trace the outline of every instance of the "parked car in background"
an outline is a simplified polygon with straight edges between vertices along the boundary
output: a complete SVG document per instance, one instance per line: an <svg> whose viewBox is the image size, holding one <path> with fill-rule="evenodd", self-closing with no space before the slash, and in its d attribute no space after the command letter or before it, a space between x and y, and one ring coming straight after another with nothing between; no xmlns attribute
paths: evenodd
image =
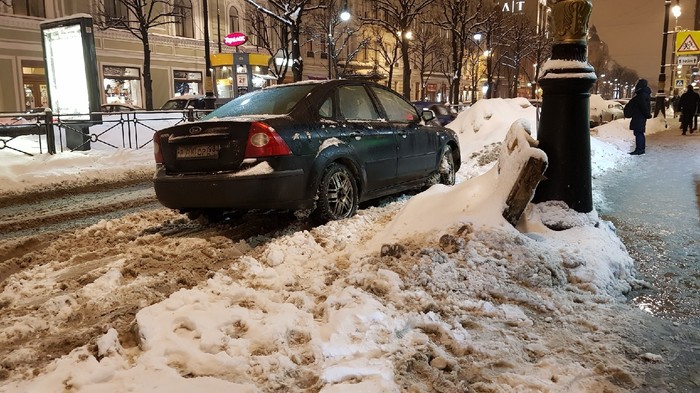
<svg viewBox="0 0 700 393"><path fill-rule="evenodd" d="M590 111L590 125L593 127L618 119L624 118L623 109L623 105L614 100L606 100L597 94L591 94L589 103Z"/></svg>
<svg viewBox="0 0 700 393"><path fill-rule="evenodd" d="M222 211L261 209L299 210L309 212L319 223L354 216L360 202L437 183L452 185L461 161L458 139L454 131L438 125L427 124L434 118L430 110L420 114L414 106L392 90L370 82L343 80L309 81L274 86L248 93L233 100L197 121L162 129L154 134L155 167L154 186L157 198L164 206L185 212L192 216L218 217Z"/></svg>
<svg viewBox="0 0 700 393"><path fill-rule="evenodd" d="M191 107L195 109L207 109L206 100L208 98L202 95L183 95L181 96L173 97L167 101L161 106L160 110L183 110Z"/></svg>
<svg viewBox="0 0 700 393"><path fill-rule="evenodd" d="M443 126L449 123L455 119L457 115L457 111L449 105L445 103L432 102L424 101L417 101L412 104L421 112L425 109L429 109L433 111L436 117L439 124Z"/></svg>
<svg viewBox="0 0 700 393"><path fill-rule="evenodd" d="M133 105L120 103L110 103L108 104L102 104L101 107L102 112L110 112L108 113L117 112L128 112L135 111L143 109Z"/></svg>
<svg viewBox="0 0 700 393"><path fill-rule="evenodd" d="M616 101L612 100L606 100L607 108L603 112L603 122L609 122L615 120L624 118L624 108L622 104Z"/></svg>

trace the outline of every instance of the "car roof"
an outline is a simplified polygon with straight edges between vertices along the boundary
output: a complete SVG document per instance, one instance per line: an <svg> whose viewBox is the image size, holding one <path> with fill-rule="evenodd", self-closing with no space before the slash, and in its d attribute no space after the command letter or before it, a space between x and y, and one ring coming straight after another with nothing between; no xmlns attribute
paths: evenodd
<svg viewBox="0 0 700 393"><path fill-rule="evenodd" d="M183 95L181 96L176 96L172 97L167 101L191 100L201 99L207 97L204 95Z"/></svg>

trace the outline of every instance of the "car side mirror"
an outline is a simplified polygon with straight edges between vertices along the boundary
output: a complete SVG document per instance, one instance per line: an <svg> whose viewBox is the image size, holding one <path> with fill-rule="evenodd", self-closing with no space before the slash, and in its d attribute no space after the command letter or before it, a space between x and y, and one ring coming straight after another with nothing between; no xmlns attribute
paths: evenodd
<svg viewBox="0 0 700 393"><path fill-rule="evenodd" d="M430 109L424 108L421 113L421 116L426 123L430 122L436 118L436 116L434 112Z"/></svg>

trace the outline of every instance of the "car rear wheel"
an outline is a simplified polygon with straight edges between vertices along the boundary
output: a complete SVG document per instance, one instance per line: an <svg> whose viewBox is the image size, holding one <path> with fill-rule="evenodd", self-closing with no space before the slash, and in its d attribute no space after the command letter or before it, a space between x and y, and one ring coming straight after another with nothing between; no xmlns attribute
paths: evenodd
<svg viewBox="0 0 700 393"><path fill-rule="evenodd" d="M321 179L317 193L317 197L316 208L313 214L313 218L319 222L326 222L350 217L354 215L358 206L358 189L356 181L354 177L347 167L334 163L327 167Z"/></svg>

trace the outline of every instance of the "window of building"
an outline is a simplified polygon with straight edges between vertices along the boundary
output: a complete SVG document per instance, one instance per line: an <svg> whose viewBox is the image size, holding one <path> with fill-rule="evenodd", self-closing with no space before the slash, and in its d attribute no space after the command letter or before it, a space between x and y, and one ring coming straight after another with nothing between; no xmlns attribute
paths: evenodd
<svg viewBox="0 0 700 393"><path fill-rule="evenodd" d="M118 103L122 103L129 104L143 108L141 89L140 69L133 67L107 66L103 66L103 85L105 96L105 104Z"/></svg>
<svg viewBox="0 0 700 393"><path fill-rule="evenodd" d="M313 49L313 37L310 33L306 35L306 40L305 44L306 48L306 56L312 58L315 56Z"/></svg>
<svg viewBox="0 0 700 393"><path fill-rule="evenodd" d="M175 31L176 36L194 38L194 33L192 11L193 9L190 0L175 0L173 9L173 13L175 17Z"/></svg>
<svg viewBox="0 0 700 393"><path fill-rule="evenodd" d="M252 33L253 43L256 46L264 46L266 39L266 25L264 16L257 12L256 11L254 18L254 22L253 20L254 25Z"/></svg>
<svg viewBox="0 0 700 393"><path fill-rule="evenodd" d="M240 30L240 23L238 10L235 6L231 6L229 10L229 26L230 32L239 32Z"/></svg>
<svg viewBox="0 0 700 393"><path fill-rule="evenodd" d="M46 18L44 0L12 0L13 13L17 15L22 15Z"/></svg>
<svg viewBox="0 0 700 393"><path fill-rule="evenodd" d="M176 70L173 72L174 88L174 96L189 95L193 95L202 94L202 73L194 71L180 71Z"/></svg>
<svg viewBox="0 0 700 393"><path fill-rule="evenodd" d="M24 91L25 106L25 110L29 110L33 108L44 108L49 106L48 101L48 93L45 75L45 70L43 61L26 60L22 60L22 79Z"/></svg>
<svg viewBox="0 0 700 393"><path fill-rule="evenodd" d="M129 20L128 14L128 10L125 4L119 0L104 0L104 10L106 21L109 24L114 21L120 20L126 22Z"/></svg>

